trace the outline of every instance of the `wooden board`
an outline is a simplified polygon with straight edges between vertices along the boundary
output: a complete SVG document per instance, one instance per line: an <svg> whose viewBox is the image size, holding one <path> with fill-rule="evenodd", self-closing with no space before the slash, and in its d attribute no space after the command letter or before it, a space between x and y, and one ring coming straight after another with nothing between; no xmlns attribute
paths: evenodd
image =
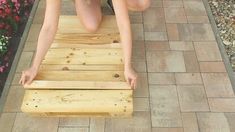
<svg viewBox="0 0 235 132"><path fill-rule="evenodd" d="M53 42L56 43L65 43L76 44L81 43L93 45L110 43L116 43L120 42L120 37L118 33L116 33L110 34L112 33L106 34L100 34L96 33L92 34L69 33L62 33L64 34L57 33Z"/></svg>
<svg viewBox="0 0 235 132"><path fill-rule="evenodd" d="M40 72L36 75L35 80L54 80L61 81L65 80L70 81L110 81L121 82L125 81L124 75L123 71L38 71Z"/></svg>
<svg viewBox="0 0 235 132"><path fill-rule="evenodd" d="M57 81L39 80L35 80L29 85L25 84L24 88L29 89L130 89L130 86L125 81L123 82L105 81Z"/></svg>
<svg viewBox="0 0 235 132"><path fill-rule="evenodd" d="M118 43L109 43L111 44L107 43L103 43L102 45L100 44L92 44L92 45L88 43L69 43L65 42L63 43L55 42L51 45L50 49L65 48L94 48L92 49L96 48L94 49L101 48L107 48L105 49L114 48L122 48L122 46Z"/></svg>
<svg viewBox="0 0 235 132"><path fill-rule="evenodd" d="M74 64L76 65L70 64L59 64L61 65L53 64L41 64L39 68L39 71L85 71L83 70L88 71L86 70L93 71L124 71L124 65L122 64L112 64L108 65L104 64L98 64L88 65L90 64L82 65L78 65Z"/></svg>
<svg viewBox="0 0 235 132"><path fill-rule="evenodd" d="M21 108L22 112L31 113L45 115L67 115L78 115L85 114L89 115L93 114L94 115L119 116L130 116L133 110L133 90L26 90L25 94Z"/></svg>
<svg viewBox="0 0 235 132"><path fill-rule="evenodd" d="M53 42L46 55L43 59L41 64L40 64L38 73L30 85L25 84L24 87L26 89L21 109L24 112L34 116L61 117L95 116L110 117L131 117L133 112L133 91L125 79L124 74L124 68L122 47L120 41L120 37L114 16L104 16L99 30L95 33L88 32L80 22L77 16L60 16L58 29Z"/></svg>

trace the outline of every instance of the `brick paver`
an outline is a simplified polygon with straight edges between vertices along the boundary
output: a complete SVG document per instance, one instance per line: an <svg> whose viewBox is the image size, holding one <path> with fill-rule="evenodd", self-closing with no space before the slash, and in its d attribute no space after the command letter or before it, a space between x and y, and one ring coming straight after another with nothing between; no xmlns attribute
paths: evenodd
<svg viewBox="0 0 235 132"><path fill-rule="evenodd" d="M133 32L133 65L139 75L139 79L136 90L134 92L134 113L133 118L129 119L92 118L49 118L28 116L20 111L20 107L24 91L18 83L21 70L27 68L31 62L36 49L38 35L43 22L45 9L45 0L41 0L26 43L13 80L5 105L3 113L0 119L0 131L9 132L31 132L35 131L40 132L122 132L205 132L231 132L235 131L235 96L219 50L204 6L202 0L153 0L150 8L143 12L130 12L131 23ZM61 14L76 14L71 0L63 0L63 2Z"/></svg>

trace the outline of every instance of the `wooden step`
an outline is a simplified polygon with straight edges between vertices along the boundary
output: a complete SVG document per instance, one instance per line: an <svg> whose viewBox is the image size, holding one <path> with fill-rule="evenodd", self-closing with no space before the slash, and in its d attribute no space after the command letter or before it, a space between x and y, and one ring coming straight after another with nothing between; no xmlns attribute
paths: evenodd
<svg viewBox="0 0 235 132"><path fill-rule="evenodd" d="M80 34L76 33L57 33L53 42L56 43L62 43L79 44L79 43L86 44L94 45L101 44L112 43L116 43L120 42L120 38L119 33L100 34L96 33L91 34L83 33L84 34L78 33Z"/></svg>
<svg viewBox="0 0 235 132"><path fill-rule="evenodd" d="M124 68L122 47L120 43L120 37L114 16L104 16L99 30L95 33L89 33L82 25L76 16L60 16L59 24L57 33L53 42L47 53L40 64L38 73L30 85L24 84L25 94L21 108L23 112L39 116L57 116L61 117L74 116L96 116L127 117L131 117L133 112L133 91L130 86L126 81L124 75Z"/></svg>
<svg viewBox="0 0 235 132"><path fill-rule="evenodd" d="M26 90L22 106L21 108L23 112L29 113L42 116L80 116L84 115L89 116L104 116L129 117L133 110L133 105L132 90Z"/></svg>

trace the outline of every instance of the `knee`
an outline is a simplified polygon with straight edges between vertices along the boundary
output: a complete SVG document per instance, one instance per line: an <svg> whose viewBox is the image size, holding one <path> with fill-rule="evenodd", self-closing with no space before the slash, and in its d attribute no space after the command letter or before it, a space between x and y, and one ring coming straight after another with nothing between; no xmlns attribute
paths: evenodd
<svg viewBox="0 0 235 132"><path fill-rule="evenodd" d="M86 30L92 33L96 32L98 30L99 26L99 24L95 22L89 22L85 24L84 24L86 29L88 29Z"/></svg>
<svg viewBox="0 0 235 132"><path fill-rule="evenodd" d="M101 22L101 18L95 18L97 19L88 20L84 22L84 25L88 32L89 32L93 33L97 31Z"/></svg>
<svg viewBox="0 0 235 132"><path fill-rule="evenodd" d="M142 0L140 7L140 10L143 11L150 7L151 3L151 0Z"/></svg>
<svg viewBox="0 0 235 132"><path fill-rule="evenodd" d="M151 3L151 0L137 0L139 1L135 3L136 10L139 11L143 11L150 7Z"/></svg>

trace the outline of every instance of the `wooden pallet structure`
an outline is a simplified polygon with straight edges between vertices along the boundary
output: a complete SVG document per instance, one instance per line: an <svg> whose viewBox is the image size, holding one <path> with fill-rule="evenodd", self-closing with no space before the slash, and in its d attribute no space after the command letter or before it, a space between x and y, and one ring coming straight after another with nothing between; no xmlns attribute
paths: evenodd
<svg viewBox="0 0 235 132"><path fill-rule="evenodd" d="M41 64L37 75L30 85L24 85L25 91L24 97L21 108L22 112L38 116L55 116L60 117L69 116L89 116L122 117L131 117L133 112L133 91L130 86L125 80L124 75L123 51L120 42L120 36L114 15L103 16L103 19L99 29L96 33L89 33L81 24L77 16L73 16L61 15L59 21L58 29L54 40L43 60Z"/></svg>

